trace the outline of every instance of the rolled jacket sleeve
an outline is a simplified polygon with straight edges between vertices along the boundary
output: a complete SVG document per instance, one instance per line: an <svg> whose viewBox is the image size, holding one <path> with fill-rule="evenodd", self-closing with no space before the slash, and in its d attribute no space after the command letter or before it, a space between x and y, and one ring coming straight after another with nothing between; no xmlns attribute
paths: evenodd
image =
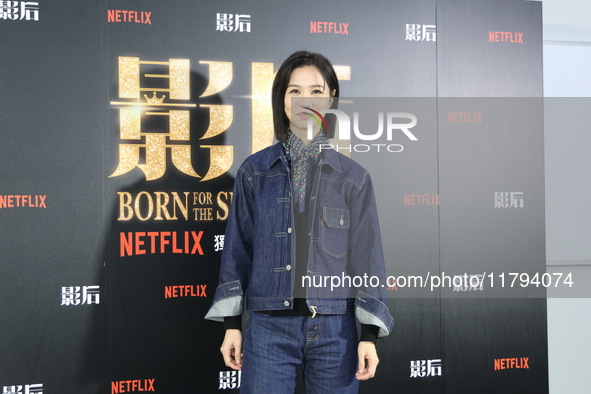
<svg viewBox="0 0 591 394"><path fill-rule="evenodd" d="M204 319L223 322L224 317L241 315L244 310L244 291L248 286L252 263L253 207L252 179L244 168L240 167L235 180L232 205L226 229L224 241L225 245L222 254L219 283L211 306Z"/></svg>

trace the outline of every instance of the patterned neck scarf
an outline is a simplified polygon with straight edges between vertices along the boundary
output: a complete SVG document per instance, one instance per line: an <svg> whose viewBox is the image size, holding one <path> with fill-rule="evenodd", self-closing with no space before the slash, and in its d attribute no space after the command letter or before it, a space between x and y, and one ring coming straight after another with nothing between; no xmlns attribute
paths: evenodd
<svg viewBox="0 0 591 394"><path fill-rule="evenodd" d="M288 138L286 143L284 143L286 154L292 165L292 182L296 199L296 211L302 213L305 207L304 203L305 199L307 183L307 176L311 167L311 163L317 161L320 154L320 145L329 143L328 142L322 130L315 137L306 147L303 143L291 130L288 130Z"/></svg>

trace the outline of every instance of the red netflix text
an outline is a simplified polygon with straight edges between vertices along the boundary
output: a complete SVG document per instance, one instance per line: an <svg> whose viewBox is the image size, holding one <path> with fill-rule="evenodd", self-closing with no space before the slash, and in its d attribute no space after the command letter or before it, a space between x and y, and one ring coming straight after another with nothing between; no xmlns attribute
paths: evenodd
<svg viewBox="0 0 591 394"><path fill-rule="evenodd" d="M349 25L348 23L338 22L332 22L310 21L310 33L316 34L323 33L349 35L348 29Z"/></svg>
<svg viewBox="0 0 591 394"><path fill-rule="evenodd" d="M45 200L47 196L45 195L0 195L0 208L26 207L35 208L47 208Z"/></svg>
<svg viewBox="0 0 591 394"><path fill-rule="evenodd" d="M523 38L524 32L507 32L493 31L489 31L489 42L507 42L511 43L524 44Z"/></svg>
<svg viewBox="0 0 591 394"><path fill-rule="evenodd" d="M151 232L120 232L120 257L136 255L174 253L175 254L197 254L204 255L201 245L201 240L203 235L203 231L186 231L182 232L170 231L155 231Z"/></svg>
<svg viewBox="0 0 591 394"><path fill-rule="evenodd" d="M494 371L500 370L509 369L529 369L529 357L522 357L518 358L510 358L494 359Z"/></svg>
<svg viewBox="0 0 591 394"><path fill-rule="evenodd" d="M156 379L144 379L140 380L132 380L116 381L112 382L112 394L115 394L131 392L155 392L154 383Z"/></svg>
<svg viewBox="0 0 591 394"><path fill-rule="evenodd" d="M165 298L190 297L207 297L206 290L207 285L174 285L172 286L165 286Z"/></svg>
<svg viewBox="0 0 591 394"><path fill-rule="evenodd" d="M108 10L108 23L119 22L133 23L150 24L151 26L151 16L152 12L139 11L117 10Z"/></svg>

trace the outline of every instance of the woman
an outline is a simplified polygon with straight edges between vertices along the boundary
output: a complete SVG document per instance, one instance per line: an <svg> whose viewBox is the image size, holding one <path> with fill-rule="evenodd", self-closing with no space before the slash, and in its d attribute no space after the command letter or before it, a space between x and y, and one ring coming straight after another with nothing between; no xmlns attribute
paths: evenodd
<svg viewBox="0 0 591 394"><path fill-rule="evenodd" d="M335 106L339 93L338 81L330 61L320 54L301 51L292 54L280 67L273 82L272 96L275 136L279 142L247 158L237 173L231 212L227 226L219 284L207 319L224 321L226 332L221 349L227 367L242 371L241 393L294 393L297 374L301 371L308 393L357 393L359 380L373 378L378 362L375 339L389 334L394 323L376 288L351 289L351 285L336 289L318 285L317 278L374 275L384 278L385 272L373 187L368 173L355 162L328 148L326 124L318 116L320 110ZM244 357L240 351L242 344L241 318L244 302L250 312L244 342ZM312 122L314 139L308 140L308 119L313 116L317 122ZM355 318L361 323L361 334L358 340Z"/></svg>

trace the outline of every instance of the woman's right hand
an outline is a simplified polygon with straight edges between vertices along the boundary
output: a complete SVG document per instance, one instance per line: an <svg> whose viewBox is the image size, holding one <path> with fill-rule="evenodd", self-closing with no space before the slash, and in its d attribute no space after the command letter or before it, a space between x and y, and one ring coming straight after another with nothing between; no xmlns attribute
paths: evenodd
<svg viewBox="0 0 591 394"><path fill-rule="evenodd" d="M226 329L225 336L220 350L223 356L224 360L226 366L235 370L241 370L242 366L242 355L241 351L242 347L242 335L240 330L236 329Z"/></svg>

